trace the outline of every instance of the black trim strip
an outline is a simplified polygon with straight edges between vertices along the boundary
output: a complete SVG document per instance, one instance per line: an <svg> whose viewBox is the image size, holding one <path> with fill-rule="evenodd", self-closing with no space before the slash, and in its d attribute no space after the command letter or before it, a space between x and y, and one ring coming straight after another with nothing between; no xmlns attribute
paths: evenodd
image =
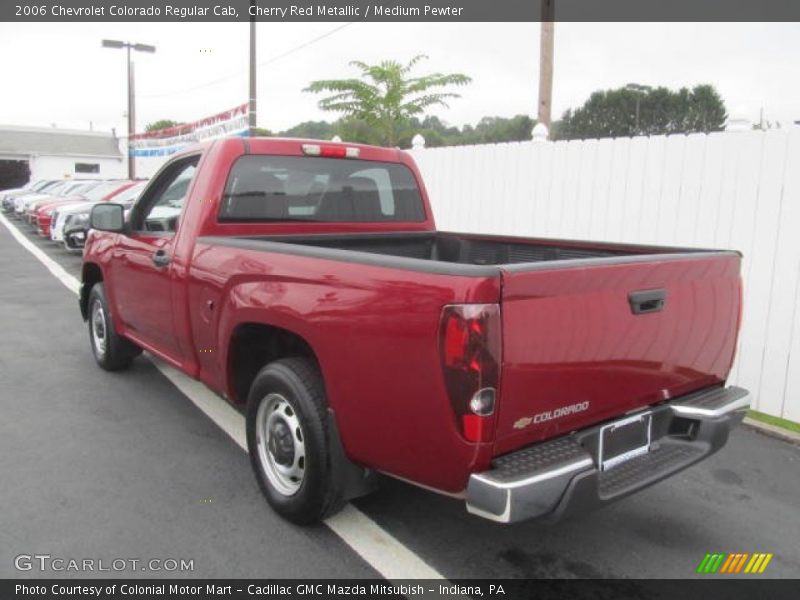
<svg viewBox="0 0 800 600"><path fill-rule="evenodd" d="M687 253L732 252L742 256L740 252L733 250L725 250L706 248L700 248L609 242L590 241L564 238L529 237L498 234L485 234L462 232L437 231L433 232L443 236L460 237L475 240L518 243L528 245L540 245L545 244L560 247L572 247L584 249L632 254L668 254Z"/></svg>
<svg viewBox="0 0 800 600"><path fill-rule="evenodd" d="M487 277L499 277L501 269L497 266L469 265L379 254L357 251L302 245L296 242L282 242L264 239L257 239L244 237L203 236L198 238L196 242L212 245L219 245L243 249L317 258L335 261L355 263L429 273L456 276ZM303 236L307 239L311 236Z"/></svg>
<svg viewBox="0 0 800 600"><path fill-rule="evenodd" d="M601 266L631 264L637 264L649 262L670 262L680 260L697 260L706 258L737 257L741 256L737 251L702 251L692 250L687 252L641 255L630 255L614 257L605 257L558 260L535 263L522 263L502 266L503 271L511 273L519 273L562 269L583 268L591 266Z"/></svg>
<svg viewBox="0 0 800 600"><path fill-rule="evenodd" d="M453 276L486 277L499 277L501 272L516 273L615 265L739 256L736 251L723 251L687 249L676 252L659 253L639 254L571 259L496 265L477 265L389 255L303 244L303 242L324 239L385 239L415 237L421 238L439 235L458 238L458 234L430 231L426 232L403 232L336 234L280 235L263 237L201 236L197 241L204 244L225 246L250 250L271 252L324 259ZM629 246L625 249L639 248L644 251L647 247Z"/></svg>
<svg viewBox="0 0 800 600"><path fill-rule="evenodd" d="M556 247L570 247L631 255L660 255L683 254L733 253L741 257L741 253L735 250L727 250L670 246L655 246L651 245L592 241L557 238L524 237L520 236L432 230L414 230L410 231L395 231L332 233L277 234L258 236L244 236L238 239L249 239L277 241L284 241L288 243L301 243L307 241L346 239L358 240L442 237L453 239L466 239L472 241L479 241L528 245L546 245ZM315 225L321 222L308 222Z"/></svg>

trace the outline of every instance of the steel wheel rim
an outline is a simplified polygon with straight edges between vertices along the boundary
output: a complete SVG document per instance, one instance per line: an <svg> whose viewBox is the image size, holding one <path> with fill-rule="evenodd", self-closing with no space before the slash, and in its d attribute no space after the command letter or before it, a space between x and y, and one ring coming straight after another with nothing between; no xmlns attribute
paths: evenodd
<svg viewBox="0 0 800 600"><path fill-rule="evenodd" d="M91 333L96 354L100 358L104 357L106 350L107 328L105 316L102 305L98 299L93 305L92 311L91 328Z"/></svg>
<svg viewBox="0 0 800 600"><path fill-rule="evenodd" d="M292 496L297 493L303 482L305 474L305 437L296 412L294 408L282 394L272 393L264 398L258 408L256 420L256 438L259 461L264 475L275 490L283 496Z"/></svg>

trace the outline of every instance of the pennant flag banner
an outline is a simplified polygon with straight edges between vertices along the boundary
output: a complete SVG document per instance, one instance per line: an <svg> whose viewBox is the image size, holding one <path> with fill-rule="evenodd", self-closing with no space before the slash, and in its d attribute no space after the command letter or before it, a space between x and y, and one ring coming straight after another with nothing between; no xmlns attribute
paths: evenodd
<svg viewBox="0 0 800 600"><path fill-rule="evenodd" d="M247 104L243 104L234 108L194 122L133 135L129 140L129 154L136 157L167 156L195 143L220 137L233 136L248 136L248 115Z"/></svg>

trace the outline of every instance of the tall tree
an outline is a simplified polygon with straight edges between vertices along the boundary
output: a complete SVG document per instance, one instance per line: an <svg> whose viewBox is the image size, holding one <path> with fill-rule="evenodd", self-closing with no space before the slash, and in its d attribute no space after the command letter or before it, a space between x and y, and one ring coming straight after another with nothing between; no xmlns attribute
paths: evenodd
<svg viewBox="0 0 800 600"><path fill-rule="evenodd" d="M558 139L570 139L616 137L717 131L723 128L727 117L724 102L713 86L704 83L691 89L683 88L675 92L664 87L635 89L625 88L594 92L582 107L567 110L560 121L554 124L554 136ZM637 122L637 104L639 117Z"/></svg>
<svg viewBox="0 0 800 600"><path fill-rule="evenodd" d="M333 94L320 100L319 106L322 110L338 112L348 118L366 122L376 131L380 143L390 146L397 145L400 130L411 118L422 114L431 106L448 106L447 101L461 96L453 92L432 90L468 84L472 79L460 73L448 74L435 73L414 77L409 76L417 64L428 56L417 55L404 65L396 61L387 60L373 66L357 60L350 64L361 70L359 78L313 81L304 91L315 93L329 92Z"/></svg>
<svg viewBox="0 0 800 600"><path fill-rule="evenodd" d="M712 85L705 84L695 86L690 94L687 124L692 131L701 131L706 132L723 129L727 118L724 103L716 90Z"/></svg>

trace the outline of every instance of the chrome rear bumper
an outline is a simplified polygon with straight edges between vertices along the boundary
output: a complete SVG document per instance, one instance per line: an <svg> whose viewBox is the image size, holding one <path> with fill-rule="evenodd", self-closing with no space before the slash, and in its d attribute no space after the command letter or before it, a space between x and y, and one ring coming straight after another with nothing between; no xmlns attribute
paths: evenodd
<svg viewBox="0 0 800 600"><path fill-rule="evenodd" d="M751 394L742 388L730 387L704 390L643 410L652 414L652 440L648 452L604 470L598 467L598 450L603 424L529 447L495 459L490 470L471 475L466 492L467 510L471 513L495 521L507 523L538 517L560 518L569 513L581 512L618 499L645 488L702 460L720 449L727 441L730 430L739 424L751 402Z"/></svg>

